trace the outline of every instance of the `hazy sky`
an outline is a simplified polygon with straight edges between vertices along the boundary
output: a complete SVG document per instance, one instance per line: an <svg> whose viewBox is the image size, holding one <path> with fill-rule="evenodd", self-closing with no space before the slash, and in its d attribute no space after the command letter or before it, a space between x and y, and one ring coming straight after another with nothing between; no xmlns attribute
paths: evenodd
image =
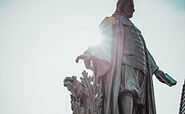
<svg viewBox="0 0 185 114"><path fill-rule="evenodd" d="M76 57L84 52L89 45L94 45L101 40L100 39L98 28L99 23L107 16L111 16L115 9L116 0L33 0L0 0L0 114L71 114L69 91L63 86L63 79L67 76L77 75L79 78L82 72L85 68L82 61L77 65L75 62ZM180 100L182 87L185 77L184 67L185 63L184 59L185 57L185 4L184 0L138 0L134 2L136 11L132 20L141 31L146 41L148 47L160 68L169 74L178 81L177 85L171 88L161 83L154 77L155 94L157 110L158 114L177 114L179 109Z"/></svg>

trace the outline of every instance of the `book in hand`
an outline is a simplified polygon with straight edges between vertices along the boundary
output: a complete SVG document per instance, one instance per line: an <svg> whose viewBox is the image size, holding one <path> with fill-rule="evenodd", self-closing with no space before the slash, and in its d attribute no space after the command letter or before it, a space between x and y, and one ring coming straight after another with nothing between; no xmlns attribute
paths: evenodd
<svg viewBox="0 0 185 114"><path fill-rule="evenodd" d="M177 81L176 83L176 80L175 80L166 73L157 73L156 75L159 80L164 83L171 87L171 86L176 85Z"/></svg>
<svg viewBox="0 0 185 114"><path fill-rule="evenodd" d="M177 81L176 83L176 80L175 80L166 73L165 74L164 76L166 76L162 78L165 82L165 83L171 87L171 86L176 85Z"/></svg>

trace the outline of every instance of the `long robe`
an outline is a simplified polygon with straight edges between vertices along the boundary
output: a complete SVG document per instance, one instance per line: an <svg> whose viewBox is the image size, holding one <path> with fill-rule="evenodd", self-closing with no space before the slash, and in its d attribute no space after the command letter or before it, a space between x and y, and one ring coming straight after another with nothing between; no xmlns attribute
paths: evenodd
<svg viewBox="0 0 185 114"><path fill-rule="evenodd" d="M94 69L92 69L97 77L101 80L100 84L101 83L103 87L104 99L104 114L119 114L119 110L118 101L120 87L121 73L123 61L124 30L124 21L119 20L119 19L115 20L115 17L106 17L102 22L99 27L103 35L104 39L100 45L94 48L90 48L84 53L88 53L92 55L95 59L93 63ZM146 109L145 111L138 112L138 114L156 114L153 85L152 76L157 67L156 66L155 62L147 49L145 44L148 71L148 75L146 79ZM87 65L89 61L85 61Z"/></svg>

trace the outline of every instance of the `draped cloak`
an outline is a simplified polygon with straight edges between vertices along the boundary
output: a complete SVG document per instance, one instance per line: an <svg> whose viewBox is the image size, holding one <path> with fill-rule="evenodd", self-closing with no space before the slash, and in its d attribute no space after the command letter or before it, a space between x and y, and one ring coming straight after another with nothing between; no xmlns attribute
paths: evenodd
<svg viewBox="0 0 185 114"><path fill-rule="evenodd" d="M119 92L120 88L121 72L123 62L124 32L124 26L129 24L126 22L131 20L125 20L119 19L119 15L118 17L113 16L111 17L106 17L102 22L99 27L101 32L102 32L103 38L102 43L96 47L92 47L88 48L89 49L85 51L85 54L89 54L93 56L95 58L93 62L93 66L95 66L93 69L89 66L85 66L88 68L93 70L98 79L101 79L100 83L103 87L102 92L103 90L104 96L104 114L119 114L118 103ZM158 67L155 62L153 58L147 49L145 44L145 48L147 63L147 67L148 71L146 81L146 100L145 98L146 104L146 109L144 112L140 112L137 114L156 114L156 109L155 105L154 94L152 76L154 72ZM84 60L85 64L90 64L90 61L85 61ZM137 28L133 25L133 27Z"/></svg>

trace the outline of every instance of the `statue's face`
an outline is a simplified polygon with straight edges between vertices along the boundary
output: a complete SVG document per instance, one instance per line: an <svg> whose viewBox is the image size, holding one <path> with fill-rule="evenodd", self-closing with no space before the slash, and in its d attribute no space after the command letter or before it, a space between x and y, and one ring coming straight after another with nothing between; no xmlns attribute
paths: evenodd
<svg viewBox="0 0 185 114"><path fill-rule="evenodd" d="M133 12L135 11L134 6L134 5L133 1L129 0L125 5L123 9L123 14L124 14L126 18L130 18L133 17Z"/></svg>

